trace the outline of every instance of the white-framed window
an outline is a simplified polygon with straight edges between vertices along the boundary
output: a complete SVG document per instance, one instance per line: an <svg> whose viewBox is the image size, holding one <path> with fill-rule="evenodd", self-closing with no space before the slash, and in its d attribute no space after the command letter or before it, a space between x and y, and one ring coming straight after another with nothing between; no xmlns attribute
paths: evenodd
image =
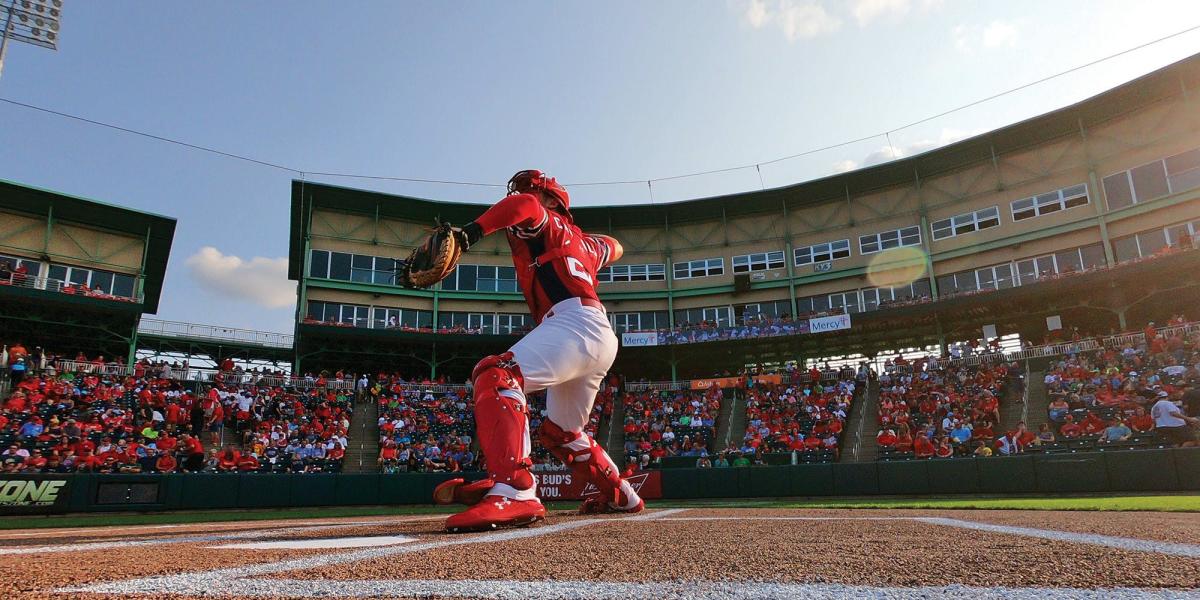
<svg viewBox="0 0 1200 600"><path fill-rule="evenodd" d="M1031 197L1016 200L1011 203L1011 211L1014 222L1073 208L1088 205L1090 201L1086 184L1079 184Z"/></svg>
<svg viewBox="0 0 1200 600"><path fill-rule="evenodd" d="M702 322L709 322L721 327L733 325L731 306L713 307L675 310L675 320L676 326L689 325L695 325ZM642 319L642 326L646 328L646 319Z"/></svg>
<svg viewBox="0 0 1200 600"><path fill-rule="evenodd" d="M1041 278L1051 276L1057 273L1057 269L1054 259L1054 255L1045 255L1021 260L1016 262L1019 280L1023 284L1034 282Z"/></svg>
<svg viewBox="0 0 1200 600"><path fill-rule="evenodd" d="M134 298L136 290L136 278L130 275L94 269L57 264L50 264L48 271L48 278L45 284L47 290L58 291L67 285L86 286L92 290L97 290L110 295L127 298ZM22 263L26 266L30 274L40 274L40 263L26 260Z"/></svg>
<svg viewBox="0 0 1200 600"><path fill-rule="evenodd" d="M1002 264L974 270L977 283L976 289L984 290L1003 289L1014 287L1018 283L1014 276L1013 267L1011 263L1005 263Z"/></svg>
<svg viewBox="0 0 1200 600"><path fill-rule="evenodd" d="M371 283L385 285L395 285L395 272L396 260L392 258L362 255L313 249L310 254L309 277L321 278L362 283Z"/></svg>
<svg viewBox="0 0 1200 600"><path fill-rule="evenodd" d="M998 208L994 206L989 208L954 216L950 218L935 221L931 224L932 236L935 241L999 226L1000 222Z"/></svg>
<svg viewBox="0 0 1200 600"><path fill-rule="evenodd" d="M641 317L640 313L632 312L634 313L610 313L609 318L615 332L619 334L631 331L637 331L641 330Z"/></svg>
<svg viewBox="0 0 1200 600"><path fill-rule="evenodd" d="M868 254L899 247L920 245L921 241L920 226L912 226L894 230L890 230L874 234L859 236L860 254Z"/></svg>
<svg viewBox="0 0 1200 600"><path fill-rule="evenodd" d="M860 298L858 290L853 290L845 292L837 293L829 295L829 305L832 310L842 309L847 313L856 313L861 312L860 303Z"/></svg>
<svg viewBox="0 0 1200 600"><path fill-rule="evenodd" d="M829 262L835 260L850 257L849 239L844 239L813 245L794 248L794 264L798 266L815 263Z"/></svg>
<svg viewBox="0 0 1200 600"><path fill-rule="evenodd" d="M515 266L467 265L460 264L441 284L443 290L517 293L519 289L517 283Z"/></svg>
<svg viewBox="0 0 1200 600"><path fill-rule="evenodd" d="M518 333L524 330L526 326L526 314L498 314L497 317L496 329L498 334L509 334Z"/></svg>
<svg viewBox="0 0 1200 600"><path fill-rule="evenodd" d="M724 258L708 258L674 263L673 268L674 279L684 279L711 276L723 275L724 271Z"/></svg>
<svg viewBox="0 0 1200 600"><path fill-rule="evenodd" d="M652 281L665 281L665 264L637 264L621 265L608 265L597 272L597 282L629 282Z"/></svg>
<svg viewBox="0 0 1200 600"><path fill-rule="evenodd" d="M768 270L784 268L784 251L773 251L775 252L757 253L733 256L732 261L733 272L737 273Z"/></svg>
<svg viewBox="0 0 1200 600"><path fill-rule="evenodd" d="M1200 220L1196 220L1144 231L1112 240L1115 260L1119 263L1143 257L1149 257L1160 251L1167 246L1174 246L1182 243L1191 244L1191 239L1195 236L1200 235ZM1183 240L1186 235L1188 240Z"/></svg>
<svg viewBox="0 0 1200 600"><path fill-rule="evenodd" d="M1103 184L1109 209L1114 210L1142 202L1200 187L1200 148L1197 148L1116 173L1103 178Z"/></svg>

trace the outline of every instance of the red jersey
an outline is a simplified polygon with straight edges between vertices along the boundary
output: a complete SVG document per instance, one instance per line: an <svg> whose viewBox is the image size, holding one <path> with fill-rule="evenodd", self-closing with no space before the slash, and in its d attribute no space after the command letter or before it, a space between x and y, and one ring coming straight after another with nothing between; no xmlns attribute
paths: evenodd
<svg viewBox="0 0 1200 600"><path fill-rule="evenodd" d="M481 228L484 236L504 228L510 245L517 279L535 321L540 323L544 316L554 304L569 298L586 298L598 301L596 273L609 262L614 249L607 240L585 233L566 217L547 210L533 194L516 194L504 198L475 221Z"/></svg>

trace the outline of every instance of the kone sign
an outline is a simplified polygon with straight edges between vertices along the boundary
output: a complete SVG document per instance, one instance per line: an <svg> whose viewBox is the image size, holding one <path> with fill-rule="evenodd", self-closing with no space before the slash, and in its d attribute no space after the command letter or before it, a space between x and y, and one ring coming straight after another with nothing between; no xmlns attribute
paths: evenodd
<svg viewBox="0 0 1200 600"><path fill-rule="evenodd" d="M67 495L68 480L64 479L20 478L22 479L0 479L0 513L7 512L11 513L24 512L41 512L59 505L65 506Z"/></svg>

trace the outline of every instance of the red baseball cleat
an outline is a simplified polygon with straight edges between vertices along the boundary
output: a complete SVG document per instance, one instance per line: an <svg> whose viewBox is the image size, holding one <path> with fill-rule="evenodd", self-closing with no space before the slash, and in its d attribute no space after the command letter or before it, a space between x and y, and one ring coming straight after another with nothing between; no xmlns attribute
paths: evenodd
<svg viewBox="0 0 1200 600"><path fill-rule="evenodd" d="M446 505L458 503L470 506L477 504L483 499L494 484L493 479L484 479L468 483L462 478L455 478L444 482L438 485L433 492L433 497L435 504Z"/></svg>
<svg viewBox="0 0 1200 600"><path fill-rule="evenodd" d="M513 500L499 495L488 495L480 502L460 513L450 516L445 522L445 529L453 533L477 531L489 531L503 528L524 526L545 519L546 510L539 500Z"/></svg>
<svg viewBox="0 0 1200 600"><path fill-rule="evenodd" d="M640 499L637 505L628 509L617 508L613 506L608 502L604 501L598 496L592 496L584 500L579 510L579 514L583 515L588 514L624 513L629 514L638 513L644 511L644 500Z"/></svg>

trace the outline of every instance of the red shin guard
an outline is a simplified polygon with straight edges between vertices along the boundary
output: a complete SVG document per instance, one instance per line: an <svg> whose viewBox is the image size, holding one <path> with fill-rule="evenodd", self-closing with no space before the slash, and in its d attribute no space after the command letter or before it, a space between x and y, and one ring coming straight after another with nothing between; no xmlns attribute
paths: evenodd
<svg viewBox="0 0 1200 600"><path fill-rule="evenodd" d="M626 505L629 500L621 490L622 479L618 468L606 452L587 433L566 431L548 419L544 419L539 430L539 440L555 457L572 470L574 476L582 478L596 486L600 492L600 498L620 506Z"/></svg>
<svg viewBox="0 0 1200 600"><path fill-rule="evenodd" d="M522 391L523 379L510 351L500 355L489 356L478 363L472 374L477 434L489 476L497 484L506 484L517 490L531 489L535 484L531 471L527 409L524 395Z"/></svg>

